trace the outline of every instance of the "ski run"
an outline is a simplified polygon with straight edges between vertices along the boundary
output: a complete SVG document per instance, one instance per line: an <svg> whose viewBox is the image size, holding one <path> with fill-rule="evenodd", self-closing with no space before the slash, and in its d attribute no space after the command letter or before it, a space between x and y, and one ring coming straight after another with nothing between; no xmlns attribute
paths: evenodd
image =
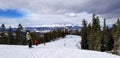
<svg viewBox="0 0 120 58"><path fill-rule="evenodd" d="M28 48L28 47L26 44L25 46L21 45L0 45L0 58L120 58L120 56L114 55L109 53L103 52L94 51L88 50L82 50L80 49L80 45L78 43L81 41L80 36L72 35L67 35L66 37L62 39L63 38L58 38L58 40L49 42L50 43L46 43L45 47L44 44L41 44L37 46L33 45L33 48Z"/></svg>

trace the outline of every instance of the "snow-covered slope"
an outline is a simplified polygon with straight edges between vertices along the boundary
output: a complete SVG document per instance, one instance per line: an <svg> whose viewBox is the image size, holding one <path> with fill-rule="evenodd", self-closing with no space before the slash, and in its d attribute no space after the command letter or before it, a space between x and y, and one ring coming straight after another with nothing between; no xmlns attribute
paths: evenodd
<svg viewBox="0 0 120 58"><path fill-rule="evenodd" d="M58 47L62 48L66 47L64 48L77 48L76 45L78 45L78 42L81 41L81 37L79 36L74 36L76 35L72 36L74 35L69 35L64 38L63 39L59 38L57 39L61 39L53 42L51 42L47 43L47 47L53 47L51 48L57 47L58 49Z"/></svg>
<svg viewBox="0 0 120 58"><path fill-rule="evenodd" d="M77 46L75 45L80 46L76 44L81 40L79 36L71 35L66 36L64 39L57 40L57 41L47 43L45 47L43 44L41 44L38 46L32 46L35 48L28 48L28 46L24 46L8 45L0 45L0 58L120 58L120 56L118 56L110 54L104 52L100 52L87 50L81 50L76 47Z"/></svg>

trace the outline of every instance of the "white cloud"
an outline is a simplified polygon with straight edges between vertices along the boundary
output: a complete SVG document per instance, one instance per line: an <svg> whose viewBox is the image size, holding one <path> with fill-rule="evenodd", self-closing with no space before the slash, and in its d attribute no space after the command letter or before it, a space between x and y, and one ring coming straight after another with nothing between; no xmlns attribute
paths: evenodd
<svg viewBox="0 0 120 58"><path fill-rule="evenodd" d="M53 13L60 13L75 11L73 9L81 8L88 2L92 0L82 0L84 1L76 0L10 0L12 1L4 0L0 0L0 8L4 9L9 8L11 8L21 10L25 10L30 11L36 13L34 12L39 13L48 13L46 14Z"/></svg>
<svg viewBox="0 0 120 58"><path fill-rule="evenodd" d="M27 15L25 15L27 16L22 18L16 19L18 18L14 19L2 18L0 20L0 24L4 24L3 23L8 26L7 27L11 26L16 27L17 27L20 22L23 26L36 26L43 25L47 24L45 25L56 24L77 24L81 25L82 24L82 20L85 19L86 19L88 23L92 22L92 14L89 14L85 12L83 12L81 13L67 13L67 16L66 14L62 15L64 14L56 14L58 15L54 14L52 15L48 14L44 14L30 13ZM108 19L107 22L108 25L109 23L109 26L113 24L116 20L112 21L114 20ZM100 17L101 26L103 26L103 19L105 18ZM72 15L74 14L75 16Z"/></svg>
<svg viewBox="0 0 120 58"><path fill-rule="evenodd" d="M16 26L20 23L21 23L26 26L32 26L42 24L46 24L63 23L67 23L65 24L69 23L76 24L81 24L82 19L84 19L85 18L89 23L91 19L92 18L92 14L90 13L94 12L99 14L97 15L102 15L104 16L101 17L106 17L106 13L107 14L109 15L109 13L107 13L107 9L108 10L112 10L111 11L113 10L109 9L112 5L115 5L115 3L118 4L114 1L110 0L109 3L103 3L108 1L99 0L101 1L93 0L0 0L0 9L14 9L19 10L25 14L26 16L22 18L19 19L15 18L17 19L12 19L0 18L0 23L4 23L9 24L15 26L16 24ZM108 21L110 20L110 24L111 23L111 19L110 18ZM103 13L106 12L104 15L102 14L100 13ZM110 16L114 15L110 13L111 14ZM118 18L120 16L118 15L117 15ZM12 23L8 22L11 21L12 21ZM115 17L117 16L116 15L114 16ZM117 11L118 13L118 10Z"/></svg>
<svg viewBox="0 0 120 58"><path fill-rule="evenodd" d="M19 23L17 19L12 19L4 18L0 18L0 25L3 24L5 24L8 28L9 26L16 27L16 24L20 24Z"/></svg>
<svg viewBox="0 0 120 58"><path fill-rule="evenodd" d="M74 14L78 15L74 17L74 16L70 16L63 14L65 15L61 14L56 14L58 15L55 14L51 15L47 14L43 14L29 13L26 17L18 19L17 18L15 19L10 19L2 18L0 19L0 23L3 23L8 25L9 24L15 26L16 26L20 23L24 25L25 26L33 26L45 24L80 24L81 26L81 20L82 22L83 18L87 19L89 22L91 19L92 14L88 14L84 12L80 13L74 13ZM71 13L69 14L71 15Z"/></svg>
<svg viewBox="0 0 120 58"><path fill-rule="evenodd" d="M78 12L78 13L82 12L86 11L84 12L95 13L102 14L106 13L107 15L107 13L116 11L118 9L120 9L120 8L119 4L120 0L114 0L116 1L110 0L109 1L109 2L106 0L9 0L11 1L7 0L0 0L0 8L2 9L11 8L21 10L25 10L30 11L36 13L48 13L46 14L54 13L58 13L73 12Z"/></svg>
<svg viewBox="0 0 120 58"><path fill-rule="evenodd" d="M61 24L61 23L66 24L71 24L69 23L74 24L81 24L81 22L83 19L84 18L85 18L89 21L91 18L92 14L88 14L84 12L80 13L73 13L77 15L78 16L72 17L74 16L69 16L64 14L51 14L53 15L45 14L40 14L32 13L28 13L30 14L26 16L25 20L30 21L28 22L32 22L28 24L34 23L39 24L58 24L56 23ZM71 15L71 13L69 14Z"/></svg>

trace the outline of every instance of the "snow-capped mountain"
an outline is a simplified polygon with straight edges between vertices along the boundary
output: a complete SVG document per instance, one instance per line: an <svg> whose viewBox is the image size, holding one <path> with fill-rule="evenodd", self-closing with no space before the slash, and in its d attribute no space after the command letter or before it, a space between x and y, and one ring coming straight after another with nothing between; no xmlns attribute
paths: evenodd
<svg viewBox="0 0 120 58"><path fill-rule="evenodd" d="M62 30L66 29L71 30L80 30L81 28L81 26L80 25L68 24L54 24L50 25L41 25L29 27L24 27L24 30L29 29L27 30L34 31L48 31L58 29Z"/></svg>
<svg viewBox="0 0 120 58"><path fill-rule="evenodd" d="M65 27L69 26L73 27L77 26L81 26L82 25L72 24L52 24L48 25L39 25L35 27Z"/></svg>
<svg viewBox="0 0 120 58"><path fill-rule="evenodd" d="M63 30L65 29L70 30L80 30L81 28L81 26L76 24L77 25L73 24L52 24L48 25L39 25L35 26L25 27L23 25L23 32L27 30L39 32L49 32L49 31L58 29ZM14 33L17 29L17 26L16 28L12 28L12 30ZM0 32L2 30L1 26L0 28ZM9 28L6 28L6 30L7 32Z"/></svg>

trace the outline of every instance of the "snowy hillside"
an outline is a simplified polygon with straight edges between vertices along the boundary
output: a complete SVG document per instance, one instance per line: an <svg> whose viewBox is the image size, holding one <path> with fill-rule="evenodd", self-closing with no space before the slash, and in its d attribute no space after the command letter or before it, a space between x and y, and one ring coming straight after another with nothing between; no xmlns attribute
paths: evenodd
<svg viewBox="0 0 120 58"><path fill-rule="evenodd" d="M0 58L120 58L120 56L118 56L110 54L104 52L100 52L87 50L83 50L77 49L79 48L75 46L81 46L77 44L79 43L78 42L81 40L79 36L71 35L66 36L64 39L62 39L58 38L61 40L59 40L47 43L45 47L43 44L41 44L38 46L32 46L35 48L28 48L28 46L24 46L8 45L0 45Z"/></svg>

